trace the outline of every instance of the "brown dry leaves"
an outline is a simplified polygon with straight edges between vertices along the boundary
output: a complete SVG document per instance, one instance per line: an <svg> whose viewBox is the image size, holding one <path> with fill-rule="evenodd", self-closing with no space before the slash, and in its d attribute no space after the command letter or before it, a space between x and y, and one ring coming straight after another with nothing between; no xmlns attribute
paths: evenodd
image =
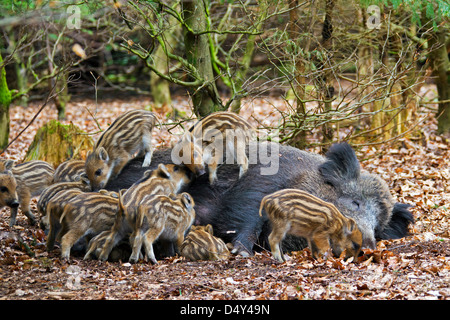
<svg viewBox="0 0 450 320"><path fill-rule="evenodd" d="M18 225L13 228L8 227L9 209L0 209L0 299L257 299L422 299L450 299L450 243L449 239L450 173L450 145L443 138L435 135L436 123L432 115L422 129L423 135L420 140L403 139L398 146L365 147L357 152L363 169L380 174L388 183L397 201L414 205L412 209L416 222L408 238L379 242L376 250L365 250L365 255L354 262L338 258L314 261L308 249L288 255L285 263L277 264L267 251L248 258L236 257L218 262L190 262L178 257L163 260L157 265L85 261L76 256L68 263L59 260L59 249L47 254L45 248L45 234L37 227L30 227L22 214L18 215ZM151 104L149 100L135 98L124 101L103 102L98 105L88 100L69 103L66 119L98 137L99 127L104 130L116 115L131 108L141 108ZM283 103L276 99L254 99L243 107L242 115L255 124L276 125L278 120L276 108L283 108ZM48 107L2 157L21 161L37 129L50 119L56 118L56 111ZM11 139L24 127L39 107L33 106L26 109L14 106L11 111ZM179 127L168 132L169 125L154 131L154 142L157 147L170 146L182 131ZM175 106L190 115L188 102L181 99L174 101ZM36 211L35 200L32 208ZM91 114L95 114L95 122Z"/></svg>

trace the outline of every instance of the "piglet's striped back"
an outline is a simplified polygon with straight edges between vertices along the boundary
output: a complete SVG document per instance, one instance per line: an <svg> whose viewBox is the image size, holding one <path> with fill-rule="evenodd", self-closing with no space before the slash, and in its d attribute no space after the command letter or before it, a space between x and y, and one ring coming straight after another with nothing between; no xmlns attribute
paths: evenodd
<svg viewBox="0 0 450 320"><path fill-rule="evenodd" d="M99 138L95 145L94 150L100 147L104 147L109 153L110 149L119 146L123 146L129 144L133 144L142 139L142 132L144 131L138 128L144 128L150 132L151 132L157 120L155 116L152 112L144 110L131 110L118 117Z"/></svg>
<svg viewBox="0 0 450 320"><path fill-rule="evenodd" d="M302 190L296 189L284 189L265 196L261 202L260 211L260 217L264 206L266 211L273 219L277 219L283 217L290 219L294 218L297 213L298 208L302 208L302 214L308 217L304 220L315 221L327 224L330 217L343 217L337 208L331 203L325 201Z"/></svg>
<svg viewBox="0 0 450 320"><path fill-rule="evenodd" d="M15 165L12 169L13 174L18 182L18 185L22 185L30 190L31 195L38 195L49 185L50 185L53 179L54 169L50 164L44 161L34 160Z"/></svg>
<svg viewBox="0 0 450 320"><path fill-rule="evenodd" d="M232 112L216 112L207 116L196 123L191 130L193 137L198 138L208 136L208 130L215 130L219 131L223 133L227 130L241 130L248 131L249 134L254 132L253 126L248 123L245 119L238 115Z"/></svg>

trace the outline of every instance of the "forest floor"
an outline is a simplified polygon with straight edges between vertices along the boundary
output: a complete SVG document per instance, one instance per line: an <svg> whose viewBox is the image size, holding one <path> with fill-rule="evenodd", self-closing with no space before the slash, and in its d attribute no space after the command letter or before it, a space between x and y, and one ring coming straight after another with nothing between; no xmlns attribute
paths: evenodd
<svg viewBox="0 0 450 320"><path fill-rule="evenodd" d="M415 223L410 229L410 235L405 238L378 242L376 250L365 250L365 255L356 262L337 258L325 260L313 260L308 249L290 254L285 263L276 263L269 252L258 253L251 257L233 257L226 261L206 262L190 262L180 257L166 258L157 264L143 263L84 261L79 257L74 257L68 262L59 259L59 247L50 253L45 250L45 235L37 226L31 227L25 217L19 212L17 226L9 227L9 209L0 209L0 300L20 300L75 299L79 300L110 299L206 299L233 300L237 299L278 300L303 299L322 300L354 299L377 300L437 299L446 301L450 296L450 142L434 133L437 127L435 117L431 114L419 128L422 132L420 140L404 138L394 145L385 145L360 148L357 153L362 168L380 175L388 182L393 196L397 201L411 204ZM141 97L97 103L89 99L68 104L66 123L72 122L90 133L99 132L98 124L103 130L120 113L131 108L141 108L151 102ZM38 128L57 116L53 106L47 106L26 131L9 148L1 157L21 161ZM262 120L267 125L278 123L277 112L267 112L283 106L283 100L275 98L252 99L243 109L241 114L251 121ZM15 107L11 108L11 140L27 125L40 107L36 104L27 108ZM181 131L178 127L170 132L165 129L155 129L154 138L157 147L169 146ZM174 100L174 105L190 114L187 100ZM37 215L35 198L31 207ZM93 113L98 121L93 121Z"/></svg>

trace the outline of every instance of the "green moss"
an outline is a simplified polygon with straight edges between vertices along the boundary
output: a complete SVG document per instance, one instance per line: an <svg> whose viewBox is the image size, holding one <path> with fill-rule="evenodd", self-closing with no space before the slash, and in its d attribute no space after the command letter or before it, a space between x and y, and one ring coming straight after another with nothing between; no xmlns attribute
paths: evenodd
<svg viewBox="0 0 450 320"><path fill-rule="evenodd" d="M9 108L11 101L11 93L8 88L5 69L4 67L0 69L0 151L8 145L9 137L9 129L10 125L9 112ZM0 65L3 65L3 60L0 54Z"/></svg>
<svg viewBox="0 0 450 320"><path fill-rule="evenodd" d="M5 108L9 108L9 106L11 102L11 93L8 87L6 79L6 72L4 67L0 69L0 108L4 109ZM0 65L4 64L3 63L3 60L1 54L0 56Z"/></svg>
<svg viewBox="0 0 450 320"><path fill-rule="evenodd" d="M64 161L71 159L85 159L87 151L92 149L94 143L92 139L84 132L72 123L67 125L62 124L56 120L52 120L38 130L28 150L24 160L26 161L35 160L43 160L49 162L55 167Z"/></svg>

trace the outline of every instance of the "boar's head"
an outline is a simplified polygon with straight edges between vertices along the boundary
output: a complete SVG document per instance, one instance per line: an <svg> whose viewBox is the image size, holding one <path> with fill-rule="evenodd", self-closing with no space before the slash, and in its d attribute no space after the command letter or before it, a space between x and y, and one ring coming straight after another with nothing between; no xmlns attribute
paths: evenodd
<svg viewBox="0 0 450 320"><path fill-rule="evenodd" d="M407 210L407 206L400 204L396 204L389 190L387 183L378 176L361 170L359 163L353 150L347 143L342 143L331 146L326 155L326 161L319 166L319 171L325 184L332 186L334 194L332 198L333 202L342 214L355 220L363 236L363 247L372 249L376 247L376 238L386 239L387 238L399 238L407 235L408 227L409 223L413 222L412 214Z"/></svg>

